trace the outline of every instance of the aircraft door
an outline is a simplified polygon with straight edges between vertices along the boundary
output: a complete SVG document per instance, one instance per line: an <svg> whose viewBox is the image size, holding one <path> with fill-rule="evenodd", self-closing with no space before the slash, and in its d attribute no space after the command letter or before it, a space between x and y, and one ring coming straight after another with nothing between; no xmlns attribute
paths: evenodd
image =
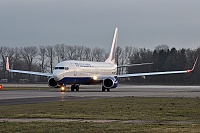
<svg viewBox="0 0 200 133"><path fill-rule="evenodd" d="M74 72L74 76L78 75L77 74L77 70L75 68Z"/></svg>
<svg viewBox="0 0 200 133"><path fill-rule="evenodd" d="M98 67L95 67L95 71L97 75L99 72Z"/></svg>
<svg viewBox="0 0 200 133"><path fill-rule="evenodd" d="M74 76L77 76L77 72L76 67L72 62L71 64L74 70Z"/></svg>

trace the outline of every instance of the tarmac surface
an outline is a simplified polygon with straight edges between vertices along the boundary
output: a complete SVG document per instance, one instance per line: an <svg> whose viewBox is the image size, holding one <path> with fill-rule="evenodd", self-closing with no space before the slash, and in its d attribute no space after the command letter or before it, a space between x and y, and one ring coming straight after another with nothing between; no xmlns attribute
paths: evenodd
<svg viewBox="0 0 200 133"><path fill-rule="evenodd" d="M16 87L16 90L1 90L0 93L0 105L6 105L23 104L36 103L49 102L60 101L75 100L96 99L112 97L189 97L193 98L200 97L200 86L182 86L150 85L120 85L116 88L115 89L111 89L110 92L102 92L101 90L101 86L99 85L84 86L80 86L80 91L78 92L72 92L71 93L69 85L66 92L60 92L59 88L50 88L34 90L17 90L17 87L35 87L35 86L44 88L48 86L47 85L35 84L32 85L28 84L14 84L10 85L4 85L4 87Z"/></svg>

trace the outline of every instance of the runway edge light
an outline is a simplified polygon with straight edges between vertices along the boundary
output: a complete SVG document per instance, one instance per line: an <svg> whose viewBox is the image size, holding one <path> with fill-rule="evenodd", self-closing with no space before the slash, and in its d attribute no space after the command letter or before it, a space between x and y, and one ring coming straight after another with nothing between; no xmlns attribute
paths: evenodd
<svg viewBox="0 0 200 133"><path fill-rule="evenodd" d="M0 84L0 90L3 89L3 85Z"/></svg>

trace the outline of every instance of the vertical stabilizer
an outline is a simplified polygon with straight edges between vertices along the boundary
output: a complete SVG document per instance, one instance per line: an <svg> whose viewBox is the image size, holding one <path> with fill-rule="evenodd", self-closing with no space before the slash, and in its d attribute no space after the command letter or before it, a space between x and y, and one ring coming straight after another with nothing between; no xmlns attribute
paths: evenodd
<svg viewBox="0 0 200 133"><path fill-rule="evenodd" d="M116 27L114 35L112 44L109 56L106 60L105 62L109 63L114 64L116 63L116 59L117 45L118 29L118 28Z"/></svg>

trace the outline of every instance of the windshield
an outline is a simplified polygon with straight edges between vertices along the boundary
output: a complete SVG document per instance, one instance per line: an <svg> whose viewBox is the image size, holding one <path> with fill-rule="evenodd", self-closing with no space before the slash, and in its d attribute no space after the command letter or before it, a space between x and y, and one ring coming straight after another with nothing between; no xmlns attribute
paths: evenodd
<svg viewBox="0 0 200 133"><path fill-rule="evenodd" d="M69 68L67 67L56 67L53 69L65 70L69 70Z"/></svg>

